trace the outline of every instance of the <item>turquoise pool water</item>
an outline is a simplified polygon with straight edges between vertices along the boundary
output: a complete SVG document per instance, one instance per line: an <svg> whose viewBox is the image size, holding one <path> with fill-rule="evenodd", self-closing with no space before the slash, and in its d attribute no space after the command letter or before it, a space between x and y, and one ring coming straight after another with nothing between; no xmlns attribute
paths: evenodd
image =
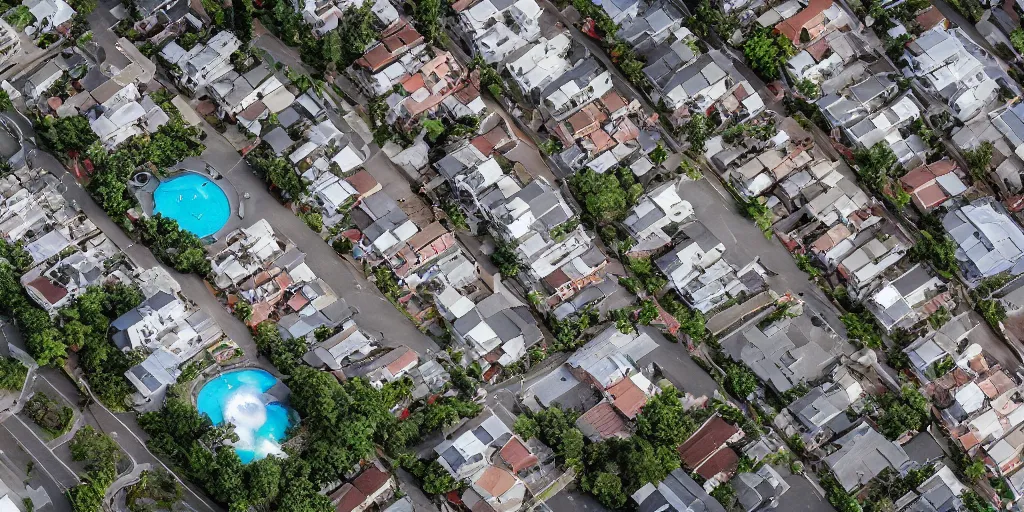
<svg viewBox="0 0 1024 512"><path fill-rule="evenodd" d="M181 228L193 233L200 237L204 237L214 234L224 226L230 215L230 207L227 197L220 187L204 176L193 173L187 173L180 176L161 182L154 192L154 213L175 219Z"/></svg>
<svg viewBox="0 0 1024 512"><path fill-rule="evenodd" d="M284 456L279 445L292 423L293 410L265 395L279 380L265 370L247 369L225 373L205 384L199 393L197 400L198 411L208 416L216 426L228 422L235 426L235 431L240 438L234 446L243 464L272 455Z"/></svg>

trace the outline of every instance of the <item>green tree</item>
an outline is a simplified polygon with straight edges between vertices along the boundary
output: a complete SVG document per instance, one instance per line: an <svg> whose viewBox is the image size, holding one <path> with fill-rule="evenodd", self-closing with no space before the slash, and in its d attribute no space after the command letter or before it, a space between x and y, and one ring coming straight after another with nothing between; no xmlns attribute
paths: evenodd
<svg viewBox="0 0 1024 512"><path fill-rule="evenodd" d="M989 325L998 331L999 329L999 324L1002 320L1006 319L1007 315L1005 310L1001 303L996 300L988 299L978 300L976 304L976 308Z"/></svg>
<svg viewBox="0 0 1024 512"><path fill-rule="evenodd" d="M14 110L14 106L6 90L0 89L0 111L8 112Z"/></svg>
<svg viewBox="0 0 1024 512"><path fill-rule="evenodd" d="M696 421L684 410L681 399L681 393L674 387L668 387L661 392L651 397L636 418L637 434L657 446L677 447L685 441L697 428Z"/></svg>
<svg viewBox="0 0 1024 512"><path fill-rule="evenodd" d="M422 479L422 488L425 493L434 495L443 494L456 489L460 486L459 482L454 479L443 466L435 460L428 467L428 469Z"/></svg>
<svg viewBox="0 0 1024 512"><path fill-rule="evenodd" d="M975 148L976 149L961 152L967 164L968 170L973 179L977 181L984 181L987 177L990 169L994 146L991 141L984 141Z"/></svg>
<svg viewBox="0 0 1024 512"><path fill-rule="evenodd" d="M518 416L515 421L513 428L513 431L522 438L527 440L539 436L540 430L538 423L528 415L524 414Z"/></svg>
<svg viewBox="0 0 1024 512"><path fill-rule="evenodd" d="M816 83L808 79L802 79L797 82L795 86L798 92L799 92L806 97L811 99L816 98L820 95L820 88Z"/></svg>
<svg viewBox="0 0 1024 512"><path fill-rule="evenodd" d="M503 277L513 278L519 274L521 267L521 263L515 250L515 245L501 241L496 241L496 246L495 250L491 255L491 259L498 268Z"/></svg>
<svg viewBox="0 0 1024 512"><path fill-rule="evenodd" d="M121 452L116 443L107 435L97 431L90 426L85 426L77 431L69 444L71 455L73 460L86 463L86 470L91 473L101 473L108 476L112 482L116 471L116 465L121 457Z"/></svg>
<svg viewBox="0 0 1024 512"><path fill-rule="evenodd" d="M758 385L758 380L755 374L743 365L731 362L726 365L726 386L732 394L742 399L754 392Z"/></svg>
<svg viewBox="0 0 1024 512"><path fill-rule="evenodd" d="M610 509L619 509L624 506L628 498L623 491L621 479L617 475L604 472L599 472L591 478L584 478L582 482L583 489L595 496L600 503Z"/></svg>
<svg viewBox="0 0 1024 512"><path fill-rule="evenodd" d="M308 185L295 170L288 160L278 157L271 158L255 157L251 162L255 170L274 187L278 188L286 197L296 200L305 195L308 190Z"/></svg>
<svg viewBox="0 0 1024 512"><path fill-rule="evenodd" d="M232 6L233 14L232 18L234 25L234 33L238 39L242 42L243 47L251 41L253 36L253 20L254 8L251 0L232 0Z"/></svg>
<svg viewBox="0 0 1024 512"><path fill-rule="evenodd" d="M904 385L899 394L893 393L888 393L876 399L877 405L881 412L878 421L879 429L887 438L894 440L908 431L921 431L928 423L930 406L926 398L915 389L908 385Z"/></svg>
<svg viewBox="0 0 1024 512"><path fill-rule="evenodd" d="M1010 34L1010 39L1012 46L1016 49L1018 53L1024 53L1024 29L1016 28Z"/></svg>
<svg viewBox="0 0 1024 512"><path fill-rule="evenodd" d="M63 154L69 151L82 151L99 139L91 127L87 118L83 116L71 116L56 119L48 116L42 119L41 125L37 130L40 141L45 147L56 153Z"/></svg>
<svg viewBox="0 0 1024 512"><path fill-rule="evenodd" d="M363 55L369 43L377 39L379 35L373 25L374 15L372 11L372 2L365 2L359 7L349 7L345 12L339 23L337 30L340 36L342 53L341 60L336 62L337 69L345 69Z"/></svg>
<svg viewBox="0 0 1024 512"><path fill-rule="evenodd" d="M236 303L234 307L234 313L237 318L243 322L248 322L252 315L253 310L251 304L245 300L240 298Z"/></svg>
<svg viewBox="0 0 1024 512"><path fill-rule="evenodd" d="M0 389L15 391L20 390L24 384L27 374L27 369L18 359L10 358L0 357Z"/></svg>
<svg viewBox="0 0 1024 512"><path fill-rule="evenodd" d="M985 477L987 473L986 467L983 461L979 460L973 460L971 464L964 469L964 474L971 483L975 483Z"/></svg>
<svg viewBox="0 0 1024 512"><path fill-rule="evenodd" d="M427 137L430 142L435 142L444 134L445 130L444 124L438 120L425 118L422 122L422 126L427 132ZM435 2L438 0L424 0L423 1Z"/></svg>
<svg viewBox="0 0 1024 512"><path fill-rule="evenodd" d="M597 173L587 167L569 178L570 187L574 195L582 204L586 216L599 224L604 224L624 219L628 211L628 204L626 192L623 188L614 174L609 172L603 173Z"/></svg>
<svg viewBox="0 0 1024 512"><path fill-rule="evenodd" d="M637 320L640 325L648 325L660 315L658 307L653 300L648 299L641 302L641 307L639 311Z"/></svg>
<svg viewBox="0 0 1024 512"><path fill-rule="evenodd" d="M413 14L414 24L419 33L423 35L426 41L435 45L442 45L444 42L444 34L442 26L442 21L445 16L448 4L439 0L413 0Z"/></svg>
<svg viewBox="0 0 1024 512"><path fill-rule="evenodd" d="M690 145L690 150L692 153L699 154L704 152L706 142L712 133L714 128L709 118L701 112L698 112L693 114L683 129L686 139Z"/></svg>
<svg viewBox="0 0 1024 512"><path fill-rule="evenodd" d="M901 185L897 180L890 183L890 190L893 192L889 198L892 203L897 209L902 210L910 203L912 199L910 195Z"/></svg>
<svg viewBox="0 0 1024 512"><path fill-rule="evenodd" d="M872 318L869 314L846 313L840 317L847 330L847 335L851 340L855 340L865 346L877 349L882 347L882 341L878 329Z"/></svg>
<svg viewBox="0 0 1024 512"><path fill-rule="evenodd" d="M660 141L656 146L651 152L649 156L652 162L656 167L660 167L668 158L668 153L664 146Z"/></svg>
<svg viewBox="0 0 1024 512"><path fill-rule="evenodd" d="M751 68L762 77L767 80L774 80L780 77L779 66L796 52L791 40L780 34L773 34L769 27L758 27L749 35L744 43L743 52Z"/></svg>
<svg viewBox="0 0 1024 512"><path fill-rule="evenodd" d="M858 168L858 175L873 191L880 192L892 171L898 164L898 159L890 147L885 142L878 142L870 148L859 149L854 152L854 161Z"/></svg>

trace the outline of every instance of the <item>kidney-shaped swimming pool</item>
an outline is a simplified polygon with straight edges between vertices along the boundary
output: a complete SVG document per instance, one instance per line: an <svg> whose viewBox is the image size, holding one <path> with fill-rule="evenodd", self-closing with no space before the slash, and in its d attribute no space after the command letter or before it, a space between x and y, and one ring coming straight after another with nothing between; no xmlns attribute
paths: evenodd
<svg viewBox="0 0 1024 512"><path fill-rule="evenodd" d="M292 423L293 410L265 394L279 381L267 371L256 369L243 369L222 374L204 385L197 396L197 407L199 412L208 416L215 426L226 422L232 424L239 439L233 446L244 464L272 455L284 456L280 445Z"/></svg>
<svg viewBox="0 0 1024 512"><path fill-rule="evenodd" d="M214 234L225 225L230 215L230 205L226 195L220 187L205 176L191 172L161 182L154 192L154 214L159 214L176 220L181 228L193 233L202 238Z"/></svg>

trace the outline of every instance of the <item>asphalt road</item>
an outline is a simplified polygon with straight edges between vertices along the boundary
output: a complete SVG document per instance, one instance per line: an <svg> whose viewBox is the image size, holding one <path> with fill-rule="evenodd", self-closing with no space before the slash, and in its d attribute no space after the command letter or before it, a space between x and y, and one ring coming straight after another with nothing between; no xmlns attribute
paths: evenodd
<svg viewBox="0 0 1024 512"><path fill-rule="evenodd" d="M39 460L32 456L28 451L5 426L0 425L0 455L1 463L9 465L11 470L17 470L22 471L32 465L32 469L25 484L34 488L41 487L46 493L50 503L36 510L60 512L71 512L72 508L64 493L66 487L56 482Z"/></svg>

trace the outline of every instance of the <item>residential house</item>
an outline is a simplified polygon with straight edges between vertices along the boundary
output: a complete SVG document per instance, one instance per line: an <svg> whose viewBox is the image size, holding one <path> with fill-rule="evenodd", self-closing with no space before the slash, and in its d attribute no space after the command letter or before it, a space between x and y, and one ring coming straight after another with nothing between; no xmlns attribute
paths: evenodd
<svg viewBox="0 0 1024 512"><path fill-rule="evenodd" d="M969 286L976 286L981 280L1007 271L1014 276L1024 273L1024 262L1021 258L1024 253L1024 234L1018 224L1013 221L1002 204L992 197L978 199L955 209L950 210L942 219L943 227L957 246L956 256L964 278Z"/></svg>
<svg viewBox="0 0 1024 512"><path fill-rule="evenodd" d="M409 240L418 232L418 228L415 224L401 208L396 201L385 193L377 193L361 200L356 208L351 211L353 221L363 234L358 247L361 252L357 257L365 254L375 258L387 259L391 257L402 248L402 244Z"/></svg>
<svg viewBox="0 0 1024 512"><path fill-rule="evenodd" d="M670 244L678 228L694 214L692 204L680 198L680 193L686 185L686 180L681 179L676 181L666 183L652 190L640 198L623 223L630 234L637 242L630 250L631 253L643 253L657 250ZM676 228L666 232L672 225ZM723 246L720 252L725 252Z"/></svg>
<svg viewBox="0 0 1024 512"><path fill-rule="evenodd" d="M542 88L533 89L535 104L539 105L548 116L558 121L565 119L576 112L580 108L601 97L613 89L610 72L604 68L594 56L577 61L570 69L555 77Z"/></svg>
<svg viewBox="0 0 1024 512"><path fill-rule="evenodd" d="M951 512L965 508L961 495L967 490L967 486L960 482L951 469L943 463L938 463L936 472L923 482L914 490L909 492L906 496L902 497L896 505L897 512L913 512L927 510L933 510L937 512Z"/></svg>
<svg viewBox="0 0 1024 512"><path fill-rule="evenodd" d="M379 390L385 384L398 380L407 375L410 370L419 364L419 355L408 346L402 345L392 349L385 354L366 362L357 364L344 368L344 372L347 377L363 377Z"/></svg>
<svg viewBox="0 0 1024 512"><path fill-rule="evenodd" d="M116 245L102 234L86 241L86 247L60 259L49 267L35 267L22 275L21 282L30 298L50 314L55 315L57 311L78 297L90 287L108 281L130 282L130 277L118 266L116 257L121 254Z"/></svg>
<svg viewBox="0 0 1024 512"><path fill-rule="evenodd" d="M663 102L668 110L673 112L672 119L675 124L683 125L689 111L706 112L711 106L728 93L733 84L733 78L716 62L724 58L718 49L693 59L693 52L686 44L672 46L673 51L665 53L660 59L648 64L643 71L654 88L651 95L654 102Z"/></svg>
<svg viewBox="0 0 1024 512"><path fill-rule="evenodd" d="M679 511L702 510L708 512L725 512L725 508L690 477L684 469L677 468L657 484L653 483L647 483L631 495L631 499L636 503L640 510L649 511Z"/></svg>
<svg viewBox="0 0 1024 512"><path fill-rule="evenodd" d="M910 459L902 447L888 440L866 423L862 424L836 441L838 450L825 457L825 463L835 476L838 482L847 493L852 492L865 485L885 469L890 469L901 472L909 465Z"/></svg>
<svg viewBox="0 0 1024 512"><path fill-rule="evenodd" d="M222 291L238 286L261 271L269 270L273 262L288 250L290 243L278 239L269 223L266 219L261 219L250 226L237 229L226 235L224 239L227 247L211 258L212 272L214 276L214 285Z"/></svg>
<svg viewBox="0 0 1024 512"><path fill-rule="evenodd" d="M833 127L849 127L883 106L897 94L898 90L897 84L885 74L880 73L867 76L864 80L843 89L841 93L830 93L824 95L816 101L822 113Z"/></svg>
<svg viewBox="0 0 1024 512"><path fill-rule="evenodd" d="M22 54L21 39L16 30L6 21L0 20L0 64L5 64L12 61Z"/></svg>
<svg viewBox="0 0 1024 512"><path fill-rule="evenodd" d="M480 56L487 64L496 64L501 62L510 54L518 49L535 42L540 38L540 23L541 9L535 0L500 1L484 0L458 13L458 21L452 29L460 38L464 45L472 50L473 56Z"/></svg>
<svg viewBox="0 0 1024 512"><path fill-rule="evenodd" d="M598 442L614 438L624 439L630 437L631 433L625 420L609 401L602 401L579 416L574 425L592 442Z"/></svg>
<svg viewBox="0 0 1024 512"><path fill-rule="evenodd" d="M322 342L316 342L303 357L303 362L314 368L323 369L334 371L341 370L347 362L363 360L379 347L379 341L358 327L355 322L349 320L342 325L341 330Z"/></svg>
<svg viewBox="0 0 1024 512"><path fill-rule="evenodd" d="M34 101L41 99L44 94L59 80L63 77L66 72L68 65L64 58L58 55L52 59L48 60L45 64L32 74L25 83L22 90L26 98L30 99Z"/></svg>
<svg viewBox="0 0 1024 512"><path fill-rule="evenodd" d="M667 277L671 286L676 289L687 304L703 312L710 311L727 300L745 293L755 293L764 287L763 271L756 260L742 268L736 267L724 257L726 247L703 223L696 221L685 225L679 230L683 235L672 250L655 261L656 266Z"/></svg>
<svg viewBox="0 0 1024 512"><path fill-rule="evenodd" d="M646 8L643 14L627 21L620 26L617 35L620 39L628 42L637 52L642 54L653 50L673 36L678 40L686 41L694 39L692 33L682 25L684 17L677 7L670 3L663 3Z"/></svg>
<svg viewBox="0 0 1024 512"><path fill-rule="evenodd" d="M709 491L718 485L726 482L732 477L738 466L739 458L736 452L727 445L736 442L744 437L744 431L726 422L719 415L715 415L710 418L679 447L678 451L684 467L700 476L705 480L704 489Z"/></svg>
<svg viewBox="0 0 1024 512"><path fill-rule="evenodd" d="M300 12L305 23L313 27L314 34L321 37L337 28L340 20L344 15L346 10L350 8L359 8L361 4L347 0L293 0L292 5L295 10ZM371 9L381 27L387 27L400 18L398 11L389 0L374 0L371 4Z"/></svg>
<svg viewBox="0 0 1024 512"><path fill-rule="evenodd" d="M904 349L909 358L913 370L919 381L926 384L942 375L935 375L932 369L934 364L948 358L958 361L965 353L966 345L965 341L973 330L979 325L979 321L969 312L965 312L951 319L939 328L920 337Z"/></svg>
<svg viewBox="0 0 1024 512"><path fill-rule="evenodd" d="M244 110L248 115L244 117L254 119L267 112L276 114L295 102L295 96L284 87L287 80L283 82L267 63L263 63L244 73L231 70L209 84L208 89L212 97L219 105L224 114L228 116L240 115Z"/></svg>
<svg viewBox="0 0 1024 512"><path fill-rule="evenodd" d="M439 456L437 460L451 476L460 481L471 478L480 471L485 471L493 455L511 439L513 435L510 429L495 414L485 414L482 418L478 417L463 427L454 435L437 445L434 450Z"/></svg>
<svg viewBox="0 0 1024 512"><path fill-rule="evenodd" d="M215 34L206 44L197 44L191 50L186 51L175 42L171 42L162 49L160 55L172 65L177 65L180 69L178 76L179 84L191 94L197 93L199 89L212 83L231 71L233 67L229 57L241 47L241 42L229 31L222 31Z"/></svg>
<svg viewBox="0 0 1024 512"><path fill-rule="evenodd" d="M421 116L434 112L444 99L455 93L459 88L464 86L462 68L450 52L441 52L421 65L419 69L400 81L402 93L393 93L386 98L386 102L391 108L385 120L389 123L399 122L403 129L414 133L419 129Z"/></svg>
<svg viewBox="0 0 1024 512"><path fill-rule="evenodd" d="M912 70L926 89L947 102L957 119L966 122L980 113L997 95L1000 86L988 75L982 63L965 46L964 41L971 41L957 29L947 31L941 27L937 27L922 34L907 44L905 54Z"/></svg>
<svg viewBox="0 0 1024 512"><path fill-rule="evenodd" d="M346 483L329 496L331 503L337 512L362 512L370 509L376 505L381 505L389 500L394 494L398 487L393 477L378 460L374 459L372 463L365 469L350 483Z"/></svg>
<svg viewBox="0 0 1024 512"><path fill-rule="evenodd" d="M571 65L565 58L569 51L572 41L566 33L562 33L550 39L542 37L536 43L522 48L507 57L505 65L508 72L513 80L523 93L534 99L534 91L539 91L570 69Z"/></svg>
<svg viewBox="0 0 1024 512"><path fill-rule="evenodd" d="M822 377L841 351L842 340L838 339L827 323L813 313L804 311L793 319L787 315L766 325L751 325L723 342L723 348L732 359L746 365L764 382L780 394L802 383L811 383Z"/></svg>
<svg viewBox="0 0 1024 512"><path fill-rule="evenodd" d="M844 279L851 296L862 298L873 290L873 285L888 269L893 267L906 256L909 244L899 238L892 229L892 233L879 231L875 232L863 232L852 240L853 250L837 258L836 273Z"/></svg>
<svg viewBox="0 0 1024 512"><path fill-rule="evenodd" d="M169 121L169 115L148 96L143 98L134 84L130 83L105 101L98 101L98 105L90 109L87 113L91 128L107 149L111 150L133 137L146 133L155 133L161 126ZM110 84L117 84L111 80Z"/></svg>
<svg viewBox="0 0 1024 512"><path fill-rule="evenodd" d="M446 285L441 293L435 294L435 305L452 332L455 345L464 351L465 365L477 361L482 367L485 375L493 379L501 368L511 364L523 357L528 349L540 342L543 336L528 308L519 301L499 283L494 293L476 303L460 293L453 287Z"/></svg>
<svg viewBox="0 0 1024 512"><path fill-rule="evenodd" d="M860 382L846 366L840 366L834 372L830 380L818 386L811 388L809 392L791 403L782 414L786 419L776 417L775 424L784 429L784 433L799 436L807 449L812 450L830 441L833 436L846 430L851 426L850 421L846 416L846 411L866 394ZM790 422L791 428L786 430L786 422Z"/></svg>
<svg viewBox="0 0 1024 512"><path fill-rule="evenodd" d="M398 19L381 33L380 41L369 47L362 57L357 60L349 70L349 74L362 92L372 97L381 95L387 92L417 71L429 58L426 54L426 47L423 36L418 33L408 21Z"/></svg>
<svg viewBox="0 0 1024 512"><path fill-rule="evenodd" d="M784 479L772 466L766 464L754 472L739 473L733 481L733 486L736 491L738 504L744 512L754 512L758 510L766 510L776 508L779 504L778 499L789 490L791 486Z"/></svg>
<svg viewBox="0 0 1024 512"><path fill-rule="evenodd" d="M68 3L63 0L23 0L22 5L28 8L35 20L30 26L39 34L59 31L66 32L70 26L71 21L76 12Z"/></svg>
<svg viewBox="0 0 1024 512"><path fill-rule="evenodd" d="M848 25L849 21L841 6L830 0L810 0L807 6L792 16L780 21L775 27L775 31L791 40L798 47L815 40L819 37L830 27L840 28Z"/></svg>
<svg viewBox="0 0 1024 512"><path fill-rule="evenodd" d="M880 286L870 297L865 305L888 334L897 328L909 328L926 319L941 308L952 309L955 305L951 294L946 291L946 282L939 277L931 275L927 267L917 264L897 278Z"/></svg>
<svg viewBox="0 0 1024 512"><path fill-rule="evenodd" d="M627 160L640 149L640 129L628 113L639 112L639 103L635 100L629 104L614 90L607 93L602 97L588 104L572 115L561 121L549 120L547 125L550 132L558 138L565 149L556 156L572 169L590 168L596 172L602 173Z"/></svg>
<svg viewBox="0 0 1024 512"><path fill-rule="evenodd" d="M519 510L524 504L526 497L526 485L515 474L504 468L494 465L490 465L475 474L471 480L471 485L463 494L462 499L464 504L470 509L491 510L498 512L514 512Z"/></svg>
<svg viewBox="0 0 1024 512"><path fill-rule="evenodd" d="M620 381L638 373L637 362L657 348L657 345L646 328L626 335L611 325L570 356L566 363L569 370L577 379L599 390L607 390ZM614 410L613 404L608 405Z"/></svg>
<svg viewBox="0 0 1024 512"><path fill-rule="evenodd" d="M458 249L458 245L455 235L438 222L434 222L424 228L408 239L400 249L387 262L399 279L407 282L410 286L415 287L418 283L408 283L408 278L413 277L418 270L433 263L437 259Z"/></svg>
<svg viewBox="0 0 1024 512"><path fill-rule="evenodd" d="M945 204L950 200L966 192L967 188L961 177L961 172L956 163L948 159L943 159L936 162L925 164L909 172L900 178L900 185L911 197L912 202L922 211L929 211L938 206Z"/></svg>
<svg viewBox="0 0 1024 512"><path fill-rule="evenodd" d="M612 20L617 24L623 23L629 19L634 18L638 15L640 4L640 0L606 0L598 4Z"/></svg>

